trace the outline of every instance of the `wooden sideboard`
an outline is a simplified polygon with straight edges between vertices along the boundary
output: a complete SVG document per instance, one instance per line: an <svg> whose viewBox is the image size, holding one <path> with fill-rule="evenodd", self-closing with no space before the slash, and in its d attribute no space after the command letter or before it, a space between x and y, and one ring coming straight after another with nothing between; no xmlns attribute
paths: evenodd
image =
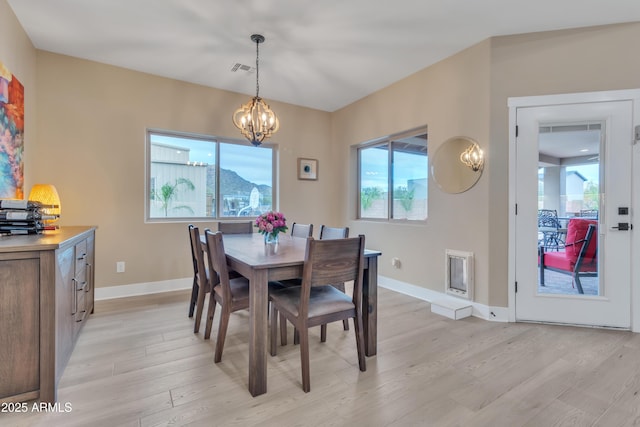
<svg viewBox="0 0 640 427"><path fill-rule="evenodd" d="M64 227L38 235L10 236L0 237L0 402L17 402L35 399L52 403L57 400L57 386L71 354L79 333L93 309L94 297L94 274L95 226Z"/></svg>

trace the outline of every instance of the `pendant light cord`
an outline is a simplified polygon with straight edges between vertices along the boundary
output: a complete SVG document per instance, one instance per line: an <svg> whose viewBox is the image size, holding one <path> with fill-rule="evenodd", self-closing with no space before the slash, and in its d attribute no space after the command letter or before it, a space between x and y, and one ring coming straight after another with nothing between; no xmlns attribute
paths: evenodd
<svg viewBox="0 0 640 427"><path fill-rule="evenodd" d="M260 43L257 39L256 44L256 97L259 97L259 43Z"/></svg>

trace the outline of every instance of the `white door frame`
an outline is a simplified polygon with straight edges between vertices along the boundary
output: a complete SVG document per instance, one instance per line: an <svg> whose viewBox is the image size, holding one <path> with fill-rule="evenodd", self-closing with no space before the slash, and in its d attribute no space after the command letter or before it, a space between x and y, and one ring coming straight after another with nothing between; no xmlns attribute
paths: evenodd
<svg viewBox="0 0 640 427"><path fill-rule="evenodd" d="M516 318L515 309L515 277L515 245L516 163L516 109L523 107L545 106L628 100L633 101L633 124L637 136L640 124L640 89L625 90L534 96L508 98L509 118L509 186L508 261L508 313L510 322L515 322ZM635 217L640 217L640 143L636 135L636 141L633 147L632 172L632 200L630 220L631 224L635 224L635 230L631 231L631 257L637 259L640 254L640 221L634 221ZM631 331L640 333L640 263L631 262Z"/></svg>

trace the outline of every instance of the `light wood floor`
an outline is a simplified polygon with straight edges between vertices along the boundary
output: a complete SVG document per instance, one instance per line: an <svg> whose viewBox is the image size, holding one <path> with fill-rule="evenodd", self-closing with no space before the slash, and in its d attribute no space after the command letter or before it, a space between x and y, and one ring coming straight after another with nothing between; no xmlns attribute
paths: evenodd
<svg viewBox="0 0 640 427"><path fill-rule="evenodd" d="M59 402L71 404L71 413L0 414L0 426L245 426L552 426L623 426L640 424L640 334L606 330L527 324L503 324L472 318L455 321L430 313L429 303L380 288L378 355L367 359L367 372L358 371L353 330L343 331L340 322L330 326L327 343L319 344L319 330L311 338L311 393L301 391L299 351L292 343L291 327L288 346L279 348L277 357L268 357L268 393L253 399L247 390L248 314L233 313L221 364L213 364L214 342L192 333L192 320L187 318L188 292L179 292L96 303L96 311L83 331L60 383Z"/></svg>

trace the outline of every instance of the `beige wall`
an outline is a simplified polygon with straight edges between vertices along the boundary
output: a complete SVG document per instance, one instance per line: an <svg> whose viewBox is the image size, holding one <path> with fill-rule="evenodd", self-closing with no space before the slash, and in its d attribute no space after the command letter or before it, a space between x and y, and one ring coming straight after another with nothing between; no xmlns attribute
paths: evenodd
<svg viewBox="0 0 640 427"><path fill-rule="evenodd" d="M38 141L30 145L39 154L27 164L30 180L50 182L56 185L62 201L62 225L97 225L96 283L98 287L149 282L188 277L193 274L189 253L187 228L185 223L144 224L144 201L145 129L149 127L237 138L239 134L231 122L231 112L250 97L64 56L38 51ZM270 105L282 118L280 131L274 141L279 144L280 162L280 208L291 221L319 223L337 216L331 189L338 185L332 174L320 172L323 179L316 182L298 181L296 177L296 157L318 158L321 168L331 164L330 139L330 117L328 113L274 102ZM115 274L116 261L126 261L126 273ZM217 228L216 223L199 223L201 227Z"/></svg>
<svg viewBox="0 0 640 427"><path fill-rule="evenodd" d="M487 304L489 291L488 274L489 254L487 248L488 230L487 179L481 178L475 187L464 193L455 195L443 193L430 178L428 189L428 221L418 224L354 220L358 199L355 185L356 179L354 145L376 138L424 125L428 126L428 151L430 157L447 138L464 134L476 139L487 154L489 167L492 161L489 147L489 112L490 42L487 40L417 73L334 113L333 118L333 134L342 164L340 169L351 172L343 178L350 191L342 197L343 215L354 233L365 233L367 240L367 246L381 250L380 274L404 282L442 292L444 288L445 249L452 249L474 252L476 259L476 300ZM390 260L396 256L401 262L401 269L392 268Z"/></svg>

